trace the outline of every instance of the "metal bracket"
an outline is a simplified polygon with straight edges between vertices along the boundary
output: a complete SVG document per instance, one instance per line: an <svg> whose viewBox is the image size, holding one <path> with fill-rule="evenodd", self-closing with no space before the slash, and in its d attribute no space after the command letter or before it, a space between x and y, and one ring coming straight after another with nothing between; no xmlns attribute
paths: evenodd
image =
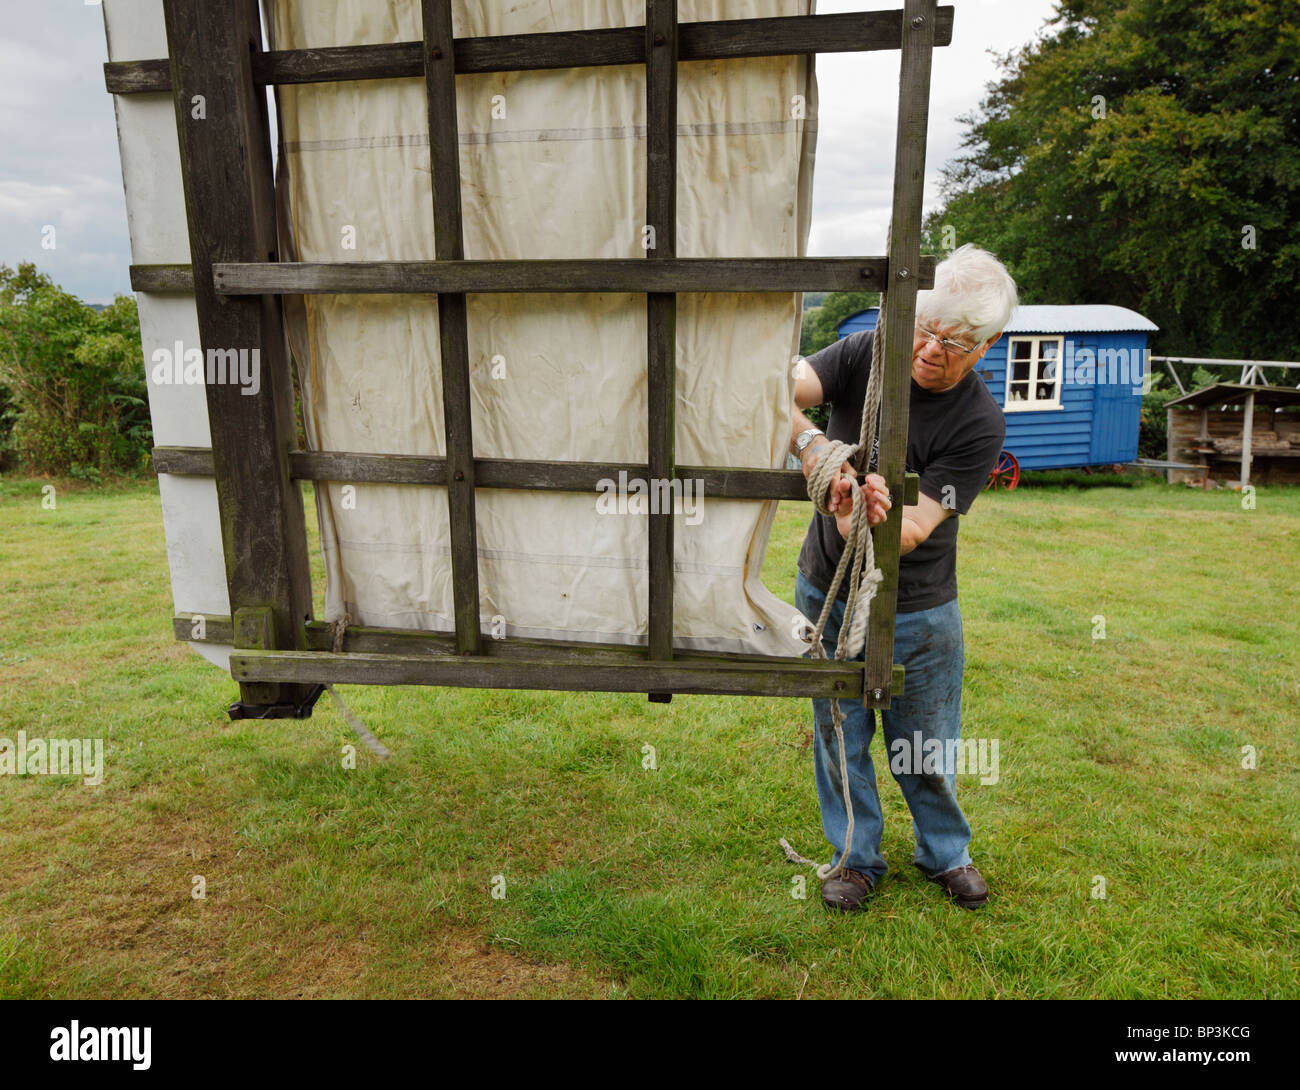
<svg viewBox="0 0 1300 1090"><path fill-rule="evenodd" d="M325 689L324 685L318 684L313 686L305 700L299 704L288 703L272 704L252 704L237 702L230 705L226 711L231 720L254 719L303 719L310 718L315 705Z"/></svg>

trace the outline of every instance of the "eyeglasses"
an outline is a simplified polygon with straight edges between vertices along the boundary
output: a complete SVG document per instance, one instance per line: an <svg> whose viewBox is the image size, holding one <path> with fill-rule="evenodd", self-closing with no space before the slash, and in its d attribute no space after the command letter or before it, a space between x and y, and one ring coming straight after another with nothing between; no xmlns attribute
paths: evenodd
<svg viewBox="0 0 1300 1090"><path fill-rule="evenodd" d="M974 351L979 345L967 345L957 341L942 338L936 333L926 329L917 322L916 329L928 343L937 342L944 351L946 356L950 361L953 354L965 355Z"/></svg>

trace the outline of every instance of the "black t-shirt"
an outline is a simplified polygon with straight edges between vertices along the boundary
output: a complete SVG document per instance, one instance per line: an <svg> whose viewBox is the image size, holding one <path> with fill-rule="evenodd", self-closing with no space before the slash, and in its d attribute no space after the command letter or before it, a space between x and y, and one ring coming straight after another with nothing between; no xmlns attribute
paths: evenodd
<svg viewBox="0 0 1300 1090"><path fill-rule="evenodd" d="M956 550L959 516L966 513L985 485L1005 440L1005 417L979 374L972 371L956 387L942 393L929 392L911 380L906 470L920 475L920 492L956 512L942 521L925 542L900 560L897 612L916 612L947 603L957 597ZM821 382L825 400L831 403L827 437L847 443L857 443L871 362L873 332L860 330L807 358ZM823 592L828 589L845 546L833 517L814 513L797 562L806 579ZM872 452L868 472L876 472L878 448ZM848 578L839 589L839 598L847 598Z"/></svg>

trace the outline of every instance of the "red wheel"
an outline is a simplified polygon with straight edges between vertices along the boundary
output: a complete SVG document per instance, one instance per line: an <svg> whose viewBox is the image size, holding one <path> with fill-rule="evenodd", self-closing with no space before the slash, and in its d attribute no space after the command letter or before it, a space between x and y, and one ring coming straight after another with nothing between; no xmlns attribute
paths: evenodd
<svg viewBox="0 0 1300 1090"><path fill-rule="evenodd" d="M986 489L1001 489L1014 490L1019 482L1020 470L1019 462L1011 452L1003 450L1000 454L990 474Z"/></svg>

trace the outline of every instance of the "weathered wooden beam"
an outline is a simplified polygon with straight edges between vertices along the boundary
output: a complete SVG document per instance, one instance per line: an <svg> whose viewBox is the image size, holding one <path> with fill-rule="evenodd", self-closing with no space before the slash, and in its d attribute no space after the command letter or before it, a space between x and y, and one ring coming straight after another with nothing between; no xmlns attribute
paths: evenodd
<svg viewBox="0 0 1300 1090"><path fill-rule="evenodd" d="M132 290L137 292L193 294L194 290L194 279L192 266L180 264L163 264L137 265L133 264L129 268L130 281Z"/></svg>
<svg viewBox="0 0 1300 1090"><path fill-rule="evenodd" d="M445 486L449 478L447 459L435 456L422 456L295 451L291 458L292 471L296 479L345 483L380 483ZM475 482L478 487L484 487L476 465Z"/></svg>
<svg viewBox="0 0 1300 1090"><path fill-rule="evenodd" d="M515 660L487 655L440 656L318 652L240 651L231 655L231 674L240 683L277 682L356 684L407 684L512 689L779 696L860 697L863 673L854 664L773 658L750 663L731 659L712 662L693 660L658 661L576 662L566 659Z"/></svg>
<svg viewBox="0 0 1300 1090"><path fill-rule="evenodd" d="M216 280L219 292L231 294L271 293L425 292L437 287L465 286L467 293L516 292L649 291L671 286L675 292L724 290L741 291L864 290L887 281L887 258L866 257L847 259L682 259L646 273L643 262L577 261L463 262L454 268L435 262L399 262L320 264L302 263L220 266ZM194 278L191 265L131 265L131 288L136 291L193 293ZM933 287L934 257L921 257L919 289ZM364 267L354 288L347 287L357 266ZM718 283L710 283L710 275L721 275ZM312 283L295 288L294 280ZM732 271L728 266L738 262L743 266ZM249 274L251 266L264 271Z"/></svg>
<svg viewBox="0 0 1300 1090"><path fill-rule="evenodd" d="M430 294L448 292L471 293L591 293L788 292L811 290L877 291L888 284L888 258L800 258L523 260L399 261L323 263L216 263L213 268L214 285L220 295L277 294ZM908 269L922 289L933 284L934 258L927 258Z"/></svg>
<svg viewBox="0 0 1300 1090"><path fill-rule="evenodd" d="M646 259L651 265L676 259L677 209L677 83L678 47L677 0L646 0L644 47L647 59L646 86ZM676 296L669 291L647 294L647 416L648 478L652 489L675 475L675 428ZM674 505L669 503L664 510L648 516L648 646L651 659L666 661L673 658L674 534ZM669 700L671 693L653 693L654 700Z"/></svg>
<svg viewBox="0 0 1300 1090"><path fill-rule="evenodd" d="M278 300L271 298L219 298L209 277L197 277L194 287L201 346L205 353L240 353L259 378L256 394L236 381L205 385L228 590L232 612L265 610L265 640L272 648L301 648L304 622L310 618L312 597L301 492L290 476L288 456L295 442L293 392ZM257 0L202 5L182 0L163 0L192 260L202 269L215 263L275 260L276 230L266 94L252 84L251 53L261 45ZM255 683L240 687L245 703L302 703L308 690L300 686Z"/></svg>
<svg viewBox="0 0 1300 1090"><path fill-rule="evenodd" d="M182 476L213 477L215 473L211 448L167 447L154 446L151 455L153 469L156 474L168 474Z"/></svg>
<svg viewBox="0 0 1300 1090"><path fill-rule="evenodd" d="M639 646L572 641L511 638L482 641L481 655L511 661L547 661L578 665L596 662L614 664L630 661L647 662L646 650ZM459 658L454 635L420 630L351 625L345 629L341 653ZM174 630L177 640L231 644L233 623L229 616L180 613L174 617ZM715 664L734 662L756 665L808 666L816 673L825 673L828 663L824 660L685 650L675 650L674 660ZM334 626L314 620L306 625L306 646L309 651L333 652ZM902 694L903 666L895 666L891 691L894 696ZM862 671L850 667L842 676L856 687L861 687ZM196 629L195 621L202 616L202 629Z"/></svg>
<svg viewBox="0 0 1300 1090"><path fill-rule="evenodd" d="M629 481L649 478L648 464L537 461L479 458L475 460L475 487L581 493L596 493L607 487L607 481L617 484L621 472ZM290 456L291 477L298 480L443 486L447 481L446 459L434 456L293 451ZM698 482L697 493L701 498L806 500L806 482L799 471L683 465L675 466L675 479ZM154 472L185 476L213 476L212 453L208 448L155 447L152 453ZM917 503L919 477L913 473L905 474L904 505Z"/></svg>
<svg viewBox="0 0 1300 1090"><path fill-rule="evenodd" d="M820 15L764 18L686 23L680 27L680 59L685 61L835 52L853 52L900 49L902 42L899 9ZM953 25L953 6L940 8L938 45L950 45Z"/></svg>
<svg viewBox="0 0 1300 1090"><path fill-rule="evenodd" d="M212 615L183 612L175 615L173 619L174 638L181 640L232 645L234 641L234 625L231 617L227 615Z"/></svg>
<svg viewBox="0 0 1300 1090"><path fill-rule="evenodd" d="M616 663L630 661L649 662L644 646L575 641L547 640L509 637L504 639L484 639L481 651L482 656L514 660L546 660L578 665L591 662ZM453 636L418 630L349 626L344 635L343 652L453 657L457 655ZM735 653L676 650L674 661L696 661L706 663L731 662L758 664L778 663L789 666L826 661L774 656L760 656ZM307 629L308 650L333 650L333 632L329 625L314 621ZM860 686L861 670L853 670L857 677L856 683Z"/></svg>
<svg viewBox="0 0 1300 1090"><path fill-rule="evenodd" d="M902 21L903 46L900 73L900 95L897 121L894 183L889 252L890 281L881 318L885 334L879 469L891 491L904 492L912 347L917 291L920 285L922 205L932 50L935 38L936 0L906 0ZM886 522L872 530L875 550L884 578L872 603L865 659L864 702L873 707L888 707L893 680L894 628L897 604L902 508L895 506Z"/></svg>
<svg viewBox="0 0 1300 1090"><path fill-rule="evenodd" d="M254 77L264 85L280 85L397 78L423 78L425 74L424 52L426 44L422 41L270 51L254 57Z"/></svg>
<svg viewBox="0 0 1300 1090"><path fill-rule="evenodd" d="M646 648L636 644L617 644L567 640L550 640L510 637L484 640L480 652L482 656L529 660L542 659L575 663L597 661L614 663L631 660L648 661ZM344 629L343 653L418 655L458 658L454 634L353 624ZM232 619L225 615L182 612L173 617L173 627L177 639L197 642L232 643ZM707 662L734 661L757 664L776 662L790 665L825 661L738 653L677 650L675 659ZM305 627L306 649L310 651L331 651L334 643L334 625L312 620ZM195 621L202 616L202 635L196 634Z"/></svg>
<svg viewBox="0 0 1300 1090"><path fill-rule="evenodd" d="M111 62L104 63L105 87L110 94L165 93L173 90L169 58Z"/></svg>
<svg viewBox="0 0 1300 1090"><path fill-rule="evenodd" d="M483 641L481 656L509 663L544 663L570 669L593 665L619 667L631 662L643 666L649 662L642 647L570 641L512 639ZM787 672L782 684L805 672L810 685L822 691L815 693L786 693L777 695L860 695L863 675L856 667L820 660L678 650L673 663L689 663L725 670L736 664L768 670L775 665ZM457 651L455 636L425 631L349 625L344 635L342 655L438 659L458 665L464 661ZM180 613L172 619L176 640L232 645L234 624L229 616ZM333 653L334 637L332 626L314 621L306 626L307 651ZM457 672L430 684L477 686L485 681L482 675L467 676ZM895 666L891 690L894 696L902 694L903 667ZM515 680L507 671L489 680L508 682ZM386 683L375 678L365 678L355 683ZM836 682L844 682L845 689L836 688ZM569 688L565 683L554 688Z"/></svg>
<svg viewBox="0 0 1300 1090"><path fill-rule="evenodd" d="M897 49L902 45L898 10L688 23L679 25L679 60L692 61L728 58ZM456 73L462 74L646 63L644 28L634 27L456 39L454 48ZM267 85L419 77L424 76L423 42L381 44L263 52L253 55L253 73L256 83ZM172 88L167 60L111 62L104 65L106 89L115 94L166 92ZM951 43L953 7L938 8L935 45Z"/></svg>
<svg viewBox="0 0 1300 1090"><path fill-rule="evenodd" d="M480 641L480 604L475 493L475 470L471 423L471 393L466 300L463 290L442 288L437 297L439 332L454 610L458 651L465 656L478 653ZM435 260L454 266L464 259L458 128L451 0L422 0L425 76L431 171Z"/></svg>

